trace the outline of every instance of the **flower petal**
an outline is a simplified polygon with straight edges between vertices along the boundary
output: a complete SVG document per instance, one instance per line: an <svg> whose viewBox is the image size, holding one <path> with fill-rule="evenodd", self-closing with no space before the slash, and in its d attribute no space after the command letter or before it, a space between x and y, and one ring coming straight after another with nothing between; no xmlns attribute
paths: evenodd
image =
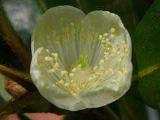
<svg viewBox="0 0 160 120"><path fill-rule="evenodd" d="M58 54L61 58L59 61L64 69L69 65L75 61L74 58L76 59L76 40L75 42L78 26L79 28L80 20L84 17L84 13L80 10L76 8L69 6L59 6L61 7L57 7L49 9L40 19L36 25L33 33L32 40L32 53L31 74L33 81L42 95L51 102L59 107L67 109L71 109L73 104L76 104L78 100L70 94L62 89L61 89L54 84L58 80L57 75L53 74L48 71L52 66L52 65L53 64L49 62L54 58L51 58L57 54L52 54L54 53L58 53Z"/></svg>
<svg viewBox="0 0 160 120"><path fill-rule="evenodd" d="M92 62L91 64L95 65L100 67L98 68L103 70L99 70L101 77L102 78L99 77L99 82L101 78L104 79L101 83L96 83L98 84L94 87L88 88L82 95L81 93L80 99L82 99L87 108L90 108L103 106L112 102L116 100L127 92L129 88L131 83L132 70L131 57L131 40L129 34L123 25L123 24L118 16L114 14L107 11L94 11L90 13L83 19L81 26L80 39L85 41L81 44L88 54L89 58L91 58ZM106 63L105 60L105 51L109 50L108 51L110 52L106 52ZM102 77L106 72L107 72L107 76ZM104 50L102 47L105 46ZM97 65L100 64L102 65Z"/></svg>

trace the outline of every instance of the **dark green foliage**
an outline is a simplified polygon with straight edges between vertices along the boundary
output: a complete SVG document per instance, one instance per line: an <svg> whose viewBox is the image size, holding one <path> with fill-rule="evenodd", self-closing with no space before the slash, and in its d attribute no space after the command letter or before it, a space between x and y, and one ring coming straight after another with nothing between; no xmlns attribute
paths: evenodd
<svg viewBox="0 0 160 120"><path fill-rule="evenodd" d="M141 95L145 102L154 107L160 109L160 104L159 106L160 100L160 76L160 69L159 71L160 65L160 41L160 1L158 0L156 0L144 17L137 27L134 34L132 35L133 37L132 38L133 46L135 54L135 58L137 65L137 72L139 72L152 66L157 66L157 70L156 70L152 73L148 75L143 77L144 78L139 79L139 84L138 88L140 91Z"/></svg>

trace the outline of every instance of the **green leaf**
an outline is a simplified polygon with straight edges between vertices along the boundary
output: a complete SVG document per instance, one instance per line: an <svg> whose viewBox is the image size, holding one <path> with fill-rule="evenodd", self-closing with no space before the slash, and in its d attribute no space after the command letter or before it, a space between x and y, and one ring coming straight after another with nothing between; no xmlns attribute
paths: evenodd
<svg viewBox="0 0 160 120"><path fill-rule="evenodd" d="M145 103L156 109L160 110L160 78L159 80L160 76L160 70L157 70L153 72L153 73L143 77L143 78L140 79L139 85L138 87L142 97Z"/></svg>
<svg viewBox="0 0 160 120"><path fill-rule="evenodd" d="M127 95L124 96L118 101L119 105L120 114L123 119L124 117L124 120L147 120L145 106L144 104L132 95L125 94Z"/></svg>
<svg viewBox="0 0 160 120"><path fill-rule="evenodd" d="M140 21L142 19L145 13L150 6L152 4L150 3L154 1L152 0L131 0L133 1L133 5L136 13L137 15L137 17Z"/></svg>
<svg viewBox="0 0 160 120"><path fill-rule="evenodd" d="M134 60L136 64L134 64L135 68L135 72L138 73L139 79L138 89L139 89L141 95L144 102L151 106L155 108L160 109L160 78L160 52L160 28L160 1L158 0L156 0L146 14L138 26L135 32L132 37L134 53L135 53Z"/></svg>
<svg viewBox="0 0 160 120"><path fill-rule="evenodd" d="M105 10L118 14L121 18L124 24L127 28L130 31L128 32L133 32L131 31L135 28L136 22L136 17L134 11L133 12L132 0L78 0L79 5L82 10L87 13L94 10Z"/></svg>

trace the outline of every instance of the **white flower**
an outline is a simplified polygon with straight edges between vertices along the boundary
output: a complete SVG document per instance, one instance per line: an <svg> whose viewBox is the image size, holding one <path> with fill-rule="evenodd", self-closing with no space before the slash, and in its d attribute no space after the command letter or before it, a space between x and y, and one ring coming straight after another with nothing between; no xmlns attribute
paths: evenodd
<svg viewBox="0 0 160 120"><path fill-rule="evenodd" d="M61 108L73 111L79 110L87 108L94 108L106 105L116 100L122 96L126 93L130 86L132 73L131 54L131 40L129 34L123 25L119 17L116 15L107 11L94 11L86 15L80 10L76 8L69 6L60 6L49 9L40 19L36 25L33 33L32 40L32 51L31 74L34 83L38 89L42 96L55 105ZM39 73L37 77L37 72Z"/></svg>

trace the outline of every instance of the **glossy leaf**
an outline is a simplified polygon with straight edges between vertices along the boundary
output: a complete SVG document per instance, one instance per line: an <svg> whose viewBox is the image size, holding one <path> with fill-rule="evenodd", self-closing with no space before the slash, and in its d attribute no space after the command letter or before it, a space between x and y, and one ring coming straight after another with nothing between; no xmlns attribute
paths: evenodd
<svg viewBox="0 0 160 120"><path fill-rule="evenodd" d="M133 45L135 56L134 58L137 64L138 65L135 65L138 73L139 79L139 83L138 88L144 101L144 102L153 107L156 108L160 109L160 78L160 52L160 28L160 1L158 0L156 0L153 4L140 23L137 28L135 32L132 37Z"/></svg>
<svg viewBox="0 0 160 120"><path fill-rule="evenodd" d="M118 101L119 105L120 114L122 119L125 120L147 120L147 116L145 108L145 105L140 101L132 95L125 94L127 95L124 96Z"/></svg>
<svg viewBox="0 0 160 120"><path fill-rule="evenodd" d="M150 6L151 4L154 0L132 0L133 2L134 9L137 15L137 19L140 20L141 20L146 12Z"/></svg>
<svg viewBox="0 0 160 120"><path fill-rule="evenodd" d="M160 91L160 78L159 80L160 76L160 70L157 70L153 72L153 73L146 76L141 79L140 78L139 86L138 86L142 97L145 103L151 106L152 107L157 109L160 110L160 93L159 95Z"/></svg>

